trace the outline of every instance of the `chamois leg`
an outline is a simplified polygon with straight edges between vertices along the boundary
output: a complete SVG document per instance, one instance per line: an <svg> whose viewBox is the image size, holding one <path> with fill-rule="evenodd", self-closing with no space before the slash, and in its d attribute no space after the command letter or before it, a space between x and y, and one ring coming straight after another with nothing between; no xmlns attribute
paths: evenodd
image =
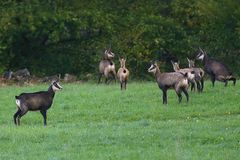
<svg viewBox="0 0 240 160"><path fill-rule="evenodd" d="M194 90L195 92L195 83L191 82L190 81L191 85L191 91L193 91Z"/></svg>
<svg viewBox="0 0 240 160"><path fill-rule="evenodd" d="M46 110L41 110L40 112L42 115L44 119L44 126L48 125L47 124L47 116L46 112L47 114Z"/></svg>
<svg viewBox="0 0 240 160"><path fill-rule="evenodd" d="M204 79L202 77L201 82L201 93L203 91L204 85Z"/></svg>
<svg viewBox="0 0 240 160"><path fill-rule="evenodd" d="M181 103L182 99L181 91L176 91L178 98L178 102Z"/></svg>
<svg viewBox="0 0 240 160"><path fill-rule="evenodd" d="M167 91L165 90L163 90L163 104L167 104Z"/></svg>
<svg viewBox="0 0 240 160"><path fill-rule="evenodd" d="M213 75L211 75L212 86L214 87L215 80L215 76Z"/></svg>
<svg viewBox="0 0 240 160"><path fill-rule="evenodd" d="M109 84L109 80L108 75L105 80L105 84Z"/></svg>
<svg viewBox="0 0 240 160"><path fill-rule="evenodd" d="M201 92L201 86L200 82L196 82L197 86L197 91L200 92Z"/></svg>
<svg viewBox="0 0 240 160"><path fill-rule="evenodd" d="M113 78L114 78L116 84L117 75L115 70L111 73L113 74Z"/></svg>
<svg viewBox="0 0 240 160"><path fill-rule="evenodd" d="M17 118L17 122L20 127L20 121L21 117L25 115L26 114L28 110L23 110L25 109L21 110L21 111L18 116Z"/></svg>
<svg viewBox="0 0 240 160"><path fill-rule="evenodd" d="M127 81L127 80L125 80L125 89L126 91Z"/></svg>
<svg viewBox="0 0 240 160"><path fill-rule="evenodd" d="M233 81L233 85L235 86L236 82L236 78L235 77L231 77L229 80L229 81Z"/></svg>
<svg viewBox="0 0 240 160"><path fill-rule="evenodd" d="M101 80L103 74L101 72L99 75L98 84L102 81Z"/></svg>
<svg viewBox="0 0 240 160"><path fill-rule="evenodd" d="M120 82L121 90L123 89L123 82Z"/></svg>
<svg viewBox="0 0 240 160"><path fill-rule="evenodd" d="M16 113L15 113L13 117L14 119L14 124L17 125L18 125L17 122L17 118L21 111L18 107L18 109Z"/></svg>
<svg viewBox="0 0 240 160"><path fill-rule="evenodd" d="M224 83L226 84L223 86L227 87L228 83L228 79L227 81L226 79Z"/></svg>
<svg viewBox="0 0 240 160"><path fill-rule="evenodd" d="M183 91L183 92L185 95L188 103L189 100L189 97L188 92L186 88L184 88Z"/></svg>

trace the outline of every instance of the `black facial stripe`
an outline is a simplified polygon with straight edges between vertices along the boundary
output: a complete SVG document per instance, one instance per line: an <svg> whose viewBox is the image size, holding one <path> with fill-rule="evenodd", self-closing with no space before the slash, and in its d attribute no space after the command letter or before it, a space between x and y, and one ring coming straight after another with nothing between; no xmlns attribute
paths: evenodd
<svg viewBox="0 0 240 160"><path fill-rule="evenodd" d="M56 88L61 89L61 88L55 81L53 84Z"/></svg>

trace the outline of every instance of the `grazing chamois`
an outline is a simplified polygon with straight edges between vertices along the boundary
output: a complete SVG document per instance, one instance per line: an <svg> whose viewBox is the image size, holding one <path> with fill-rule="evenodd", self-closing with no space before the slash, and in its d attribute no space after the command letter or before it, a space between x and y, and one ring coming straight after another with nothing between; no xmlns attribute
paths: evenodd
<svg viewBox="0 0 240 160"><path fill-rule="evenodd" d="M182 100L182 94L181 96L182 91L185 95L188 103L189 99L189 97L187 89L188 89L188 77L187 73L184 74L180 72L175 72L161 73L159 68L156 62L153 65L152 63L150 67L147 71L153 73L156 79L158 85L161 90L162 90L163 94L163 104L167 104L167 90L173 88L178 96L178 100L180 104Z"/></svg>
<svg viewBox="0 0 240 160"><path fill-rule="evenodd" d="M232 73L225 64L221 63L221 62L214 59L208 57L207 53L200 48L199 49L200 51L196 58L196 59L201 60L203 61L204 65L204 70L210 77L212 82L212 86L214 86L216 80L225 83L225 87L226 85L227 87L228 81L233 81L233 85L237 84L236 83L236 79L232 74Z"/></svg>
<svg viewBox="0 0 240 160"><path fill-rule="evenodd" d="M126 61L126 59L122 58L120 59L119 59L121 67L119 69L117 73L117 77L118 77L120 83L121 89L122 90L124 86L125 91L126 90L126 86L128 81L129 75L129 71L126 67L125 65Z"/></svg>
<svg viewBox="0 0 240 160"><path fill-rule="evenodd" d="M98 85L101 81L101 79L103 75L104 75L106 79L105 78L105 83L108 84L112 79L109 80L110 76L115 79L115 83L116 81L116 76L115 65L113 61L114 55L114 53L110 51L112 50L111 49L105 50L103 57L99 64L99 76Z"/></svg>
<svg viewBox="0 0 240 160"><path fill-rule="evenodd" d="M13 119L14 117L14 122L16 125L20 125L20 121L21 117L25 115L28 111L40 111L44 119L44 124L46 127L47 123L47 110L51 107L56 90L57 91L62 89L58 81L54 81L50 86L48 90L47 91L43 91L31 93L23 93L18 96L15 96L16 100L17 107L18 109L16 113L14 114Z"/></svg>
<svg viewBox="0 0 240 160"><path fill-rule="evenodd" d="M188 77L188 81L191 85L191 91L194 89L195 92L195 88L196 84L198 87L198 84L195 79L195 75L193 70L189 68L186 68L180 69L179 64L180 64L179 60L178 62L175 62L171 61L173 68L173 69L175 72L179 72L184 74L187 73Z"/></svg>
<svg viewBox="0 0 240 160"><path fill-rule="evenodd" d="M188 58L187 59L189 64L189 68L193 70L195 73L195 80L198 85L200 81L200 84L202 85L197 86L198 90L198 91L202 92L204 87L204 75L205 73L203 69L201 68L199 68L195 67L195 61Z"/></svg>

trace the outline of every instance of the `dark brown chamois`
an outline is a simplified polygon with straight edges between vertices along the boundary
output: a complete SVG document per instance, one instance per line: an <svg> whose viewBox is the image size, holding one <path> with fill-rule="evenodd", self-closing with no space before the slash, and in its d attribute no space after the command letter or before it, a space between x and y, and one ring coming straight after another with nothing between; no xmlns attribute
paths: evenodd
<svg viewBox="0 0 240 160"><path fill-rule="evenodd" d="M157 63L153 63L155 64L151 64L150 68L147 71L153 73L156 79L158 85L161 90L162 90L163 94L163 104L167 104L167 90L173 88L178 96L178 100L180 104L182 100L182 94L181 96L182 91L185 95L188 103L189 99L189 97L187 89L188 89L188 82L187 73L184 74L180 72L173 72L165 73L161 73Z"/></svg>
<svg viewBox="0 0 240 160"><path fill-rule="evenodd" d="M222 63L214 59L208 57L207 53L200 48L199 49L200 51L196 58L196 59L201 60L203 61L204 65L204 71L210 76L212 83L213 87L216 80L225 83L225 87L226 85L227 87L228 81L233 81L233 85L237 84L236 83L236 79L232 74L232 73L225 64Z"/></svg>
<svg viewBox="0 0 240 160"><path fill-rule="evenodd" d="M122 91L123 87L126 91L126 86L128 81L129 75L129 71L126 67L126 65L125 67L126 59L122 58L120 59L119 59L121 67L119 69L117 73L117 76L119 80L121 88Z"/></svg>
<svg viewBox="0 0 240 160"><path fill-rule="evenodd" d="M203 69L201 68L195 67L195 61L188 58L187 59L189 64L189 68L191 68L195 73L195 80L197 84L197 87L198 91L202 92L204 87L204 75L205 73Z"/></svg>
<svg viewBox="0 0 240 160"><path fill-rule="evenodd" d="M18 109L16 113L14 115L14 122L16 125L20 125L20 121L21 117L25 115L28 111L40 111L44 119L44 124L46 127L47 123L47 110L51 107L56 90L57 91L62 89L58 81L54 81L50 86L48 90L47 91L43 91L31 93L23 93L18 96L15 96L16 100L17 108Z"/></svg>
<svg viewBox="0 0 240 160"><path fill-rule="evenodd" d="M112 53L110 49L106 50L105 51L103 57L99 64L99 78L98 83L102 82L101 81L101 77L104 75L106 79L105 78L105 83L108 84L112 79L113 77L116 83L116 76L115 65L113 61L114 56L115 56L113 52ZM110 77L110 76L112 76L111 80Z"/></svg>

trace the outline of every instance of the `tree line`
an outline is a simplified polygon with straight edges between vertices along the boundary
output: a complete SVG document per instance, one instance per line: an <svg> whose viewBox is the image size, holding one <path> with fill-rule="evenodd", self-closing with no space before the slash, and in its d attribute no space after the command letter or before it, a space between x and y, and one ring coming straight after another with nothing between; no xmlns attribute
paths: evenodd
<svg viewBox="0 0 240 160"><path fill-rule="evenodd" d="M98 71L98 64L105 49L110 47L116 55L115 63L119 66L118 57L127 57L127 65L134 78L141 79L149 76L146 70L151 60L161 60L161 70L166 71L171 71L170 60L175 59L180 60L182 67L186 66L187 62L186 57L193 58L199 46L208 52L210 56L218 59L224 61L236 74L240 74L238 67L240 63L239 51L240 47L240 5L238 0L201 0L197 1L193 0L153 0L149 1L141 0L93 0L89 1L81 0L9 0L0 2L0 72L2 73L7 70L15 70L27 67L31 73L40 76L61 73L71 73L83 78L89 73L96 74Z"/></svg>

